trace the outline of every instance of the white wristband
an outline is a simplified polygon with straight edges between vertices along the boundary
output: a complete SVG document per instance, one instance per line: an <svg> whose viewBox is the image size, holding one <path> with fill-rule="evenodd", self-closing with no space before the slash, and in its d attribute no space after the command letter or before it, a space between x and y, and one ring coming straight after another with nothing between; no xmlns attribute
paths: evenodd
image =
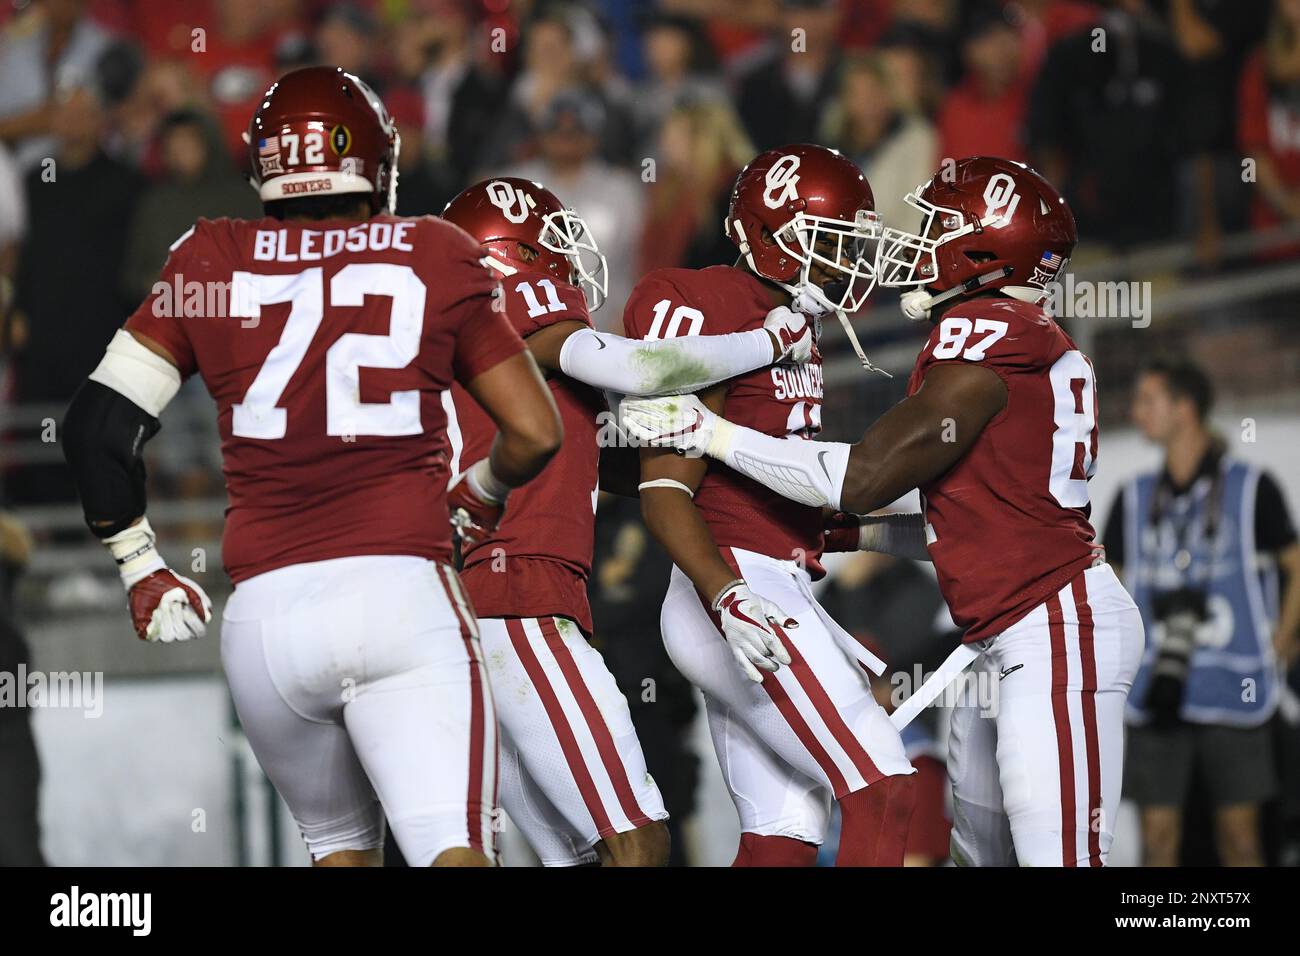
<svg viewBox="0 0 1300 956"><path fill-rule="evenodd" d="M466 476L466 480L470 489L479 499L490 504L500 504L505 501L512 488L496 477L491 468L490 458L485 457L471 465Z"/></svg>
<svg viewBox="0 0 1300 956"><path fill-rule="evenodd" d="M124 585L128 590L145 577L167 566L155 546L156 536L147 518L143 516L138 523L102 541L108 547L116 562Z"/></svg>
<svg viewBox="0 0 1300 956"><path fill-rule="evenodd" d="M672 479L662 478L641 482L638 486L638 491L650 488L670 488L682 491L692 498L694 497L694 492L684 483Z"/></svg>

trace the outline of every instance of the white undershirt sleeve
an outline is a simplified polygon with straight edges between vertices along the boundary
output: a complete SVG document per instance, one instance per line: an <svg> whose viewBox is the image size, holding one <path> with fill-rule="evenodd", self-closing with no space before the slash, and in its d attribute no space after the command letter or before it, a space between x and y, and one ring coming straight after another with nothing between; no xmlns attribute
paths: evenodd
<svg viewBox="0 0 1300 956"><path fill-rule="evenodd" d="M711 336L691 336L661 340L636 340L584 328L568 336L560 351L560 367L566 375L595 387L635 396L689 393L771 364L773 360L772 336L765 329Z"/></svg>
<svg viewBox="0 0 1300 956"><path fill-rule="evenodd" d="M839 509L851 446L845 443L813 441L796 438L777 438L719 419L710 440L706 453L788 499L810 506L830 506Z"/></svg>
<svg viewBox="0 0 1300 956"><path fill-rule="evenodd" d="M128 331L119 329L109 344L104 357L89 378L120 393L156 419L179 390L182 378L174 365L139 343Z"/></svg>

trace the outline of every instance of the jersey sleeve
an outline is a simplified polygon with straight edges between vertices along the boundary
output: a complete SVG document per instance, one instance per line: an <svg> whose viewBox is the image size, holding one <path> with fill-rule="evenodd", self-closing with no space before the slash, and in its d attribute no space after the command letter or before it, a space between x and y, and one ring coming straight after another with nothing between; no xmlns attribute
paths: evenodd
<svg viewBox="0 0 1300 956"><path fill-rule="evenodd" d="M164 347L174 360L183 378L187 378L196 371L194 348L181 319L182 303L177 301L178 291L183 289L187 281L199 278L193 267L196 261L195 248L204 238L194 227L174 244L158 280L148 296L128 319L125 326L128 331L142 335Z"/></svg>
<svg viewBox="0 0 1300 956"><path fill-rule="evenodd" d="M521 338L525 338L547 327L562 322L578 321L591 328L591 322L584 293L581 289L566 282L557 282L544 276L517 274L501 279L506 312L511 323Z"/></svg>

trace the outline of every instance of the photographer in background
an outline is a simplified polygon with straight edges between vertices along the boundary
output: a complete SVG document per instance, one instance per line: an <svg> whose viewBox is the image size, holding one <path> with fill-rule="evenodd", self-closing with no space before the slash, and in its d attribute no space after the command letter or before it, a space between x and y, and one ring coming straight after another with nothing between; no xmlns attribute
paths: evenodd
<svg viewBox="0 0 1300 956"><path fill-rule="evenodd" d="M1146 866L1178 865L1183 812L1195 777L1213 806L1215 842L1223 866L1263 865L1259 808L1278 792L1271 721L1281 692L1280 672L1295 662L1300 635L1300 544L1277 483L1258 468L1233 457L1207 424L1214 393L1206 372L1186 358L1168 357L1149 362L1137 378L1132 409L1134 422L1147 438L1165 448L1163 469L1139 475L1126 485L1112 507L1103 538L1112 564L1119 565L1151 637L1128 703L1129 736L1125 769L1125 796L1140 806Z"/></svg>

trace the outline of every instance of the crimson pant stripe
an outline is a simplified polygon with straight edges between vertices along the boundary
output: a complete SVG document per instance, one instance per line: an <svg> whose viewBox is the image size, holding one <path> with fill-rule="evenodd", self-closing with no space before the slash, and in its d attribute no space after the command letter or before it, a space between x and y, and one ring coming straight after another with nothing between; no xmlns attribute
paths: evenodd
<svg viewBox="0 0 1300 956"><path fill-rule="evenodd" d="M1062 608L1058 594L1053 593L1046 602L1051 648L1052 706L1058 749L1058 764L1061 799L1061 832L1063 865L1069 867L1077 865L1077 851L1075 847L1075 794L1073 748L1068 708L1068 664Z"/></svg>
<svg viewBox="0 0 1300 956"><path fill-rule="evenodd" d="M797 737L827 776L837 798L849 792L847 783L841 771L819 741L775 676L764 672L761 685ZM721 635L722 631L719 617L701 596L700 600ZM735 569L734 557L730 553L730 549L722 548L724 559Z"/></svg>
<svg viewBox="0 0 1300 956"><path fill-rule="evenodd" d="M548 646L558 663L568 685L583 715L623 812L633 827L642 827L652 822L639 806L627 775L626 769L602 714L582 676L577 663L551 618L539 618L538 622Z"/></svg>
<svg viewBox="0 0 1300 956"><path fill-rule="evenodd" d="M1095 657L1093 614L1088 599L1085 577L1079 573L1072 582L1072 594L1077 608L1082 677L1081 711L1083 720L1088 778L1088 845L1090 866L1101 867L1100 828L1105 822L1101 817L1101 775L1096 710L1097 675Z"/></svg>
<svg viewBox="0 0 1300 956"><path fill-rule="evenodd" d="M470 744L467 798L467 828L470 848L480 853L484 852L482 809L483 800L485 739L486 735L484 693L479 657L471 636L472 632L455 595L445 575L439 575L449 603L456 613L469 664L471 706L470 725Z"/></svg>
<svg viewBox="0 0 1300 956"><path fill-rule="evenodd" d="M506 619L506 626L510 641L542 703L583 801L602 837L616 833L606 813L597 788L583 757L580 746L559 700L529 642L522 619Z"/></svg>
<svg viewBox="0 0 1300 956"><path fill-rule="evenodd" d="M791 670L831 734L868 784L874 783L883 777L863 746L844 721L825 689L793 642L787 638L784 632L778 629L778 633L791 657ZM836 793L837 799L843 794Z"/></svg>

